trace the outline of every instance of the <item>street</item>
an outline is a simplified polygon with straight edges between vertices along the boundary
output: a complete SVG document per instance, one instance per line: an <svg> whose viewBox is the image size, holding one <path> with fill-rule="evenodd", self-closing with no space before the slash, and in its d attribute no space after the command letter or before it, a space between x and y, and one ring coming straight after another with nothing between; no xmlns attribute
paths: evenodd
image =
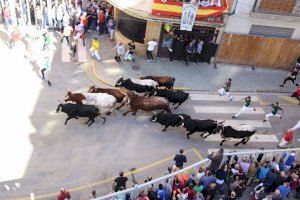
<svg viewBox="0 0 300 200"><path fill-rule="evenodd" d="M103 125L100 118L90 127L84 124L87 119L71 119L65 127L64 122L66 118L65 112L55 113L56 108L69 87L73 91L87 92L88 87L95 83L100 87L107 87L96 78L95 73L87 72L91 64L88 51L84 62L75 64L66 58L61 45L56 43L57 50L54 54L52 65L51 80L54 86L50 87L41 80L38 68L24 57L24 46L9 50L2 36L0 43L0 49L2 57L1 90L3 94L1 99L2 111L2 120L0 140L0 157L2 158L0 176L0 199L29 198L29 193L34 191L37 197L41 195L46 199L52 199L60 188L73 189L72 193L73 199L87 199L90 192L95 188L99 194L110 193L113 180L120 171L128 172L130 168L142 169L136 174L136 179L141 183L149 175L156 177L164 175L167 171L167 167L173 165L172 157L177 153L180 148L185 149L189 165L204 157L214 149L218 149L221 138L215 134L205 139L199 137L199 133L194 133L188 141L186 131L181 127L169 127L166 132L162 132L163 127L159 124L149 122L152 113L138 111L136 117L129 114L125 117L121 115L129 108L124 106L115 115L108 116L107 122ZM171 105L172 113L185 113L196 119L212 119L220 121L224 120L231 124L249 124L258 130L247 144L234 147L234 141L225 142L223 146L226 152L234 150L238 151L263 148L268 149L275 149L282 136L277 134L295 125L299 119L300 107L290 97L289 93L232 92L235 98L231 103L226 96L219 97L216 91L198 91L188 90L190 95L188 100L175 111ZM269 104L278 101L284 110L283 119L271 118L269 122L263 123L264 115L270 112ZM251 106L257 108L256 112L243 113L236 119L232 119L232 115L239 111L243 105L243 101L238 100L250 95L253 97ZM102 55L104 62L108 60L115 65L111 59L113 50L106 51L103 49ZM113 46L104 35L101 39L103 46ZM295 133L294 146L299 146L299 130ZM287 72L280 72L273 70L276 75L280 73L283 79ZM127 70L130 70L131 63L125 63ZM101 68L101 61L95 64ZM185 87L184 82L178 86ZM200 83L205 85L205 80ZM189 76L197 76L196 73ZM221 80L221 84L227 80ZM128 186L132 185L129 180Z"/></svg>

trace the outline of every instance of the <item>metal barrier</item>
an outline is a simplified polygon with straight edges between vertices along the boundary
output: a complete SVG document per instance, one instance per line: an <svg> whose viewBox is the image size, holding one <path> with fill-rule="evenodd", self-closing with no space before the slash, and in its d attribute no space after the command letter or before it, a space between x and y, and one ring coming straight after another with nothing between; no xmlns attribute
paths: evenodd
<svg viewBox="0 0 300 200"><path fill-rule="evenodd" d="M103 196L98 198L94 198L93 200L104 200L108 199L110 200L119 199L125 200L125 196L130 196L130 199L136 199L141 191L146 191L150 187L157 188L159 184L166 183L167 180L172 181L175 176L182 173L186 173L191 171L193 172L198 170L200 166L208 165L211 161L207 158L198 162L173 173L160 177L148 182L138 185L133 186L135 187L130 188ZM225 153L222 160L221 165L225 163L231 163L235 159L238 163L244 156L256 162L259 157L259 163L264 160L268 158L271 160L274 156L277 161L285 155L284 159L286 160L288 157L287 155L293 151L295 152L299 152L300 148L293 148L295 149L263 150L244 152L239 152Z"/></svg>

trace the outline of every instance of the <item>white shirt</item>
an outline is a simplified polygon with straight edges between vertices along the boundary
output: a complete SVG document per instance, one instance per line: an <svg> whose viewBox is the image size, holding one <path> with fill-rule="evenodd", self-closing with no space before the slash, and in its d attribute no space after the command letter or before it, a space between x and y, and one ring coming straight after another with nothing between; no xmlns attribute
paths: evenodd
<svg viewBox="0 0 300 200"><path fill-rule="evenodd" d="M148 42L148 46L147 50L149 51L153 51L154 50L156 45L157 45L157 42L155 41L150 41Z"/></svg>

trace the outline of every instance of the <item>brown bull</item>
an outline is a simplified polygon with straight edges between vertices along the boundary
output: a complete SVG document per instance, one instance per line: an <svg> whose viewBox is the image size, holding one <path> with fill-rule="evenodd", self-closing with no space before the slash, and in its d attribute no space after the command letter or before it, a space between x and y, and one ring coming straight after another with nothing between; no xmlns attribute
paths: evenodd
<svg viewBox="0 0 300 200"><path fill-rule="evenodd" d="M137 110L150 111L160 110L164 110L170 113L171 113L170 107L169 106L169 102L166 98L160 97L142 97L137 95L130 91L127 92L127 93L129 97L129 101L130 109L122 115L125 115L130 112L133 112L132 115L135 115L137 111Z"/></svg>
<svg viewBox="0 0 300 200"><path fill-rule="evenodd" d="M145 76L147 77L142 77L139 79L150 79L155 81L159 84L160 88L162 86L166 87L166 89L173 89L174 81L175 83L175 78L167 76Z"/></svg>
<svg viewBox="0 0 300 200"><path fill-rule="evenodd" d="M115 97L118 103L122 104L118 107L115 109L118 109L122 107L127 103L129 99L127 94L125 93L128 92L124 90L122 93L122 91L117 89L103 88L97 88L95 87L97 86L93 85L89 88L88 92L91 93L106 93Z"/></svg>
<svg viewBox="0 0 300 200"><path fill-rule="evenodd" d="M72 93L69 89L68 92L65 98L64 97L65 102L69 101L76 102L74 103L83 105L83 102L82 101L86 99L84 95L81 93Z"/></svg>

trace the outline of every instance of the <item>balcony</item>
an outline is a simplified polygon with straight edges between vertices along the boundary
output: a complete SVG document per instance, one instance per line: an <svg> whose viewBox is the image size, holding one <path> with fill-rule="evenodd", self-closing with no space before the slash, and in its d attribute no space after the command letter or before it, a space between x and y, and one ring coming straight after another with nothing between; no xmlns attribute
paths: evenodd
<svg viewBox="0 0 300 200"><path fill-rule="evenodd" d="M251 15L253 17L269 19L273 20L294 21L300 21L300 0L256 0L253 7Z"/></svg>

